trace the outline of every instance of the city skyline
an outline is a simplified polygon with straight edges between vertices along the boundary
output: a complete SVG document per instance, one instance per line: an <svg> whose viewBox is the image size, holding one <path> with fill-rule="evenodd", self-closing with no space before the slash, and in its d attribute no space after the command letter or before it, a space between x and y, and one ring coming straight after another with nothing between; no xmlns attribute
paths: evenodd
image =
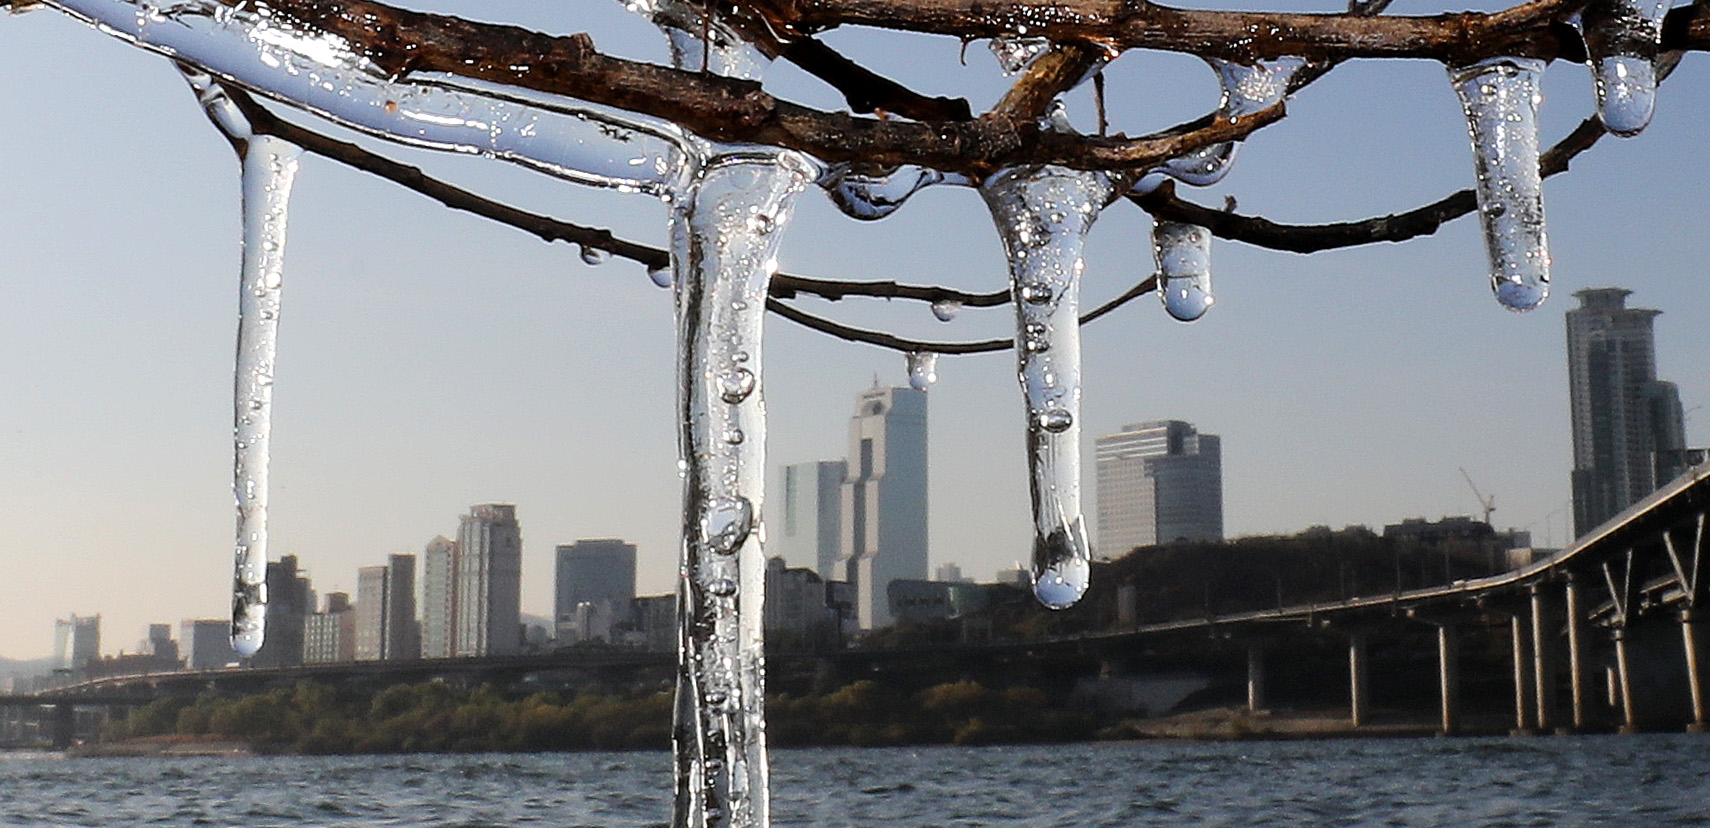
<svg viewBox="0 0 1710 828"><path fill-rule="evenodd" d="M1660 98L1656 122L1636 140L1607 139L1547 186L1556 294L1536 313L1513 316L1491 301L1476 220L1462 218L1428 239L1302 257L1216 242L1217 305L1197 324L1176 325L1146 296L1086 329L1083 424L1089 436L1162 415L1205 424L1241 450L1225 461L1227 533L1233 536L1480 512L1459 466L1499 501L1495 521L1559 546L1569 533L1571 448L1562 318L1576 289L1620 284L1666 314L1657 320L1657 371L1679 383L1690 444L1710 443L1700 405L1710 402L1710 289L1698 263L1710 259L1696 216L1710 171L1662 160L1694 157L1710 95L1701 62L1685 61ZM0 126L0 251L8 300L0 310L0 524L0 563L12 574L0 595L0 655L24 659L51 651L51 618L100 611L113 641L133 640L149 621L218 617L228 610L231 546L231 358L238 241L235 163L170 66L54 14L28 14L0 25L0 65L25 78L73 53L81 64L56 83L5 84L0 107L32 115ZM623 537L637 545L642 593L672 589L681 491L675 465L671 301L635 266L585 266L575 250L446 210L385 183L307 158L292 215L276 393L272 514L273 555L298 554L323 590L355 591L355 569L395 552L416 553L469 503L512 501L527 515L523 569L546 574L554 545L580 537ZM1188 195L1209 205L1237 195L1241 211L1299 223L1362 218L1417 206L1472 183L1464 123L1440 67L1419 61L1347 66L1290 103L1290 120L1247 141L1226 184ZM1011 354L940 359L931 405L939 427L931 451L932 564L952 562L979 578L1029 557L1022 413ZM966 188L933 188L888 221L858 225L809 192L779 256L784 271L853 279L886 278L988 291L1004 281L986 207ZM842 441L851 389L904 379L903 357L809 333L775 317L768 322L769 463L815 458ZM664 238L662 208L630 196L572 189L460 159L397 150L400 158L528 206L658 245ZM1112 123L1136 132L1202 116L1217 89L1197 58L1131 54L1110 68ZM1008 335L1009 309L968 309L945 325L917 303L804 303L850 324L950 340ZM1092 231L1085 278L1089 303L1118 294L1148 271L1145 216L1117 204ZM659 61L659 36L615 4L589 4L572 20L549 8L505 5L502 16L552 31L600 30L602 48ZM987 54L942 38L899 68L937 71L929 92L993 100L1006 84ZM1545 76L1544 131L1553 141L1588 112L1585 68L1557 63ZM789 68L778 70L780 88L834 108L838 102ZM550 614L551 578L525 577L523 610ZM883 37L836 31L830 42L862 54L886 48ZM1403 98L1419 105L1349 117L1350 101Z"/></svg>

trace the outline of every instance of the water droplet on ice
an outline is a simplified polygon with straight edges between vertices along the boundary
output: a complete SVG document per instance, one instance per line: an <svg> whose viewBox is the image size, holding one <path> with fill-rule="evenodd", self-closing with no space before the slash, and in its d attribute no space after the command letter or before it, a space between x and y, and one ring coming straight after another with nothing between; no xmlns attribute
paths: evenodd
<svg viewBox="0 0 1710 828"><path fill-rule="evenodd" d="M754 389L756 383L754 374L746 368L736 368L720 377L719 381L720 395L725 402L733 404L740 403L750 395Z"/></svg>
<svg viewBox="0 0 1710 828"><path fill-rule="evenodd" d="M964 304L960 301L951 299L937 300L931 304L931 310L936 319L942 322L949 322L955 319Z"/></svg>
<svg viewBox="0 0 1710 828"><path fill-rule="evenodd" d="M654 267L648 268L647 273L649 279L658 287L667 289L672 287L674 279L672 269L668 266L663 267Z"/></svg>
<svg viewBox="0 0 1710 828"><path fill-rule="evenodd" d="M946 177L939 171L917 166L902 166L878 175L870 175L846 171L823 183L828 195L843 213L853 218L870 221L884 218L897 210L914 194L925 187L944 182Z"/></svg>
<svg viewBox="0 0 1710 828"><path fill-rule="evenodd" d="M752 505L746 497L718 497L709 501L701 521L703 541L715 552L722 554L733 554L749 536L752 524Z"/></svg>
<svg viewBox="0 0 1710 828"><path fill-rule="evenodd" d="M733 427L725 430L722 436L725 442L732 445L741 444L744 439L744 434L740 428Z"/></svg>
<svg viewBox="0 0 1710 828"><path fill-rule="evenodd" d="M939 355L935 352L908 352L907 357L907 367L910 386L917 390L926 391L937 381L936 364Z"/></svg>
<svg viewBox="0 0 1710 828"><path fill-rule="evenodd" d="M588 245L582 245L580 249L580 257L584 263L593 266L601 265L609 260L611 254L607 251L599 248Z"/></svg>
<svg viewBox="0 0 1710 828"><path fill-rule="evenodd" d="M735 594L738 590L738 586L735 581L727 578L720 578L712 581L708 586L708 592L717 597L728 597Z"/></svg>
<svg viewBox="0 0 1710 828"><path fill-rule="evenodd" d="M1035 282L1024 285L1021 290L1021 297L1024 301L1034 304L1044 304L1050 302L1053 296L1053 292L1050 286L1045 284Z"/></svg>
<svg viewBox="0 0 1710 828"><path fill-rule="evenodd" d="M1050 433L1059 433L1068 429L1073 423L1073 415L1068 411L1057 408L1049 408L1035 412L1033 419L1035 427Z"/></svg>

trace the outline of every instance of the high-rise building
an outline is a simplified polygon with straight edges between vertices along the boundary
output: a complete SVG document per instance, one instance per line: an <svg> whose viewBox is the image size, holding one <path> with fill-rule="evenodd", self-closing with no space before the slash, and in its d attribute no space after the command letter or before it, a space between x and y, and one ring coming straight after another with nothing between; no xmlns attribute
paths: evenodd
<svg viewBox="0 0 1710 828"><path fill-rule="evenodd" d="M1220 437L1198 433L1191 424L1173 419L1125 425L1120 432L1096 439L1099 548L1116 557L1137 547L1182 540L1223 540L1223 522Z"/></svg>
<svg viewBox="0 0 1710 828"><path fill-rule="evenodd" d="M250 659L251 666L281 667L300 665L303 660L303 639L305 619L314 612L316 598L306 571L300 569L296 555L284 555L277 561L267 562L265 575L267 595L265 639L261 647Z"/></svg>
<svg viewBox="0 0 1710 828"><path fill-rule="evenodd" d="M584 619L604 617L616 619L628 615L631 602L635 598L636 564L636 546L618 539L582 539L572 544L558 545L555 550L554 634L562 640L594 638L610 639L610 630L595 630L599 625ZM584 603L593 609L585 611L578 610Z"/></svg>
<svg viewBox="0 0 1710 828"><path fill-rule="evenodd" d="M161 659L175 661L179 658L178 643L171 638L171 625L163 623L150 623L147 628L147 637L138 652Z"/></svg>
<svg viewBox="0 0 1710 828"><path fill-rule="evenodd" d="M392 660L418 658L421 653L418 624L416 620L414 591L415 555L395 554L390 556L387 565L360 568L358 572L358 596L355 608L355 641L354 656L356 660Z"/></svg>
<svg viewBox="0 0 1710 828"><path fill-rule="evenodd" d="M180 644L188 650L188 667L194 670L206 670L219 669L238 661L239 657L231 644L231 625L228 619L187 619L180 624Z"/></svg>
<svg viewBox="0 0 1710 828"><path fill-rule="evenodd" d="M1595 288L1575 292L1582 305L1566 312L1566 322L1574 455L1574 469L1571 475L1575 536L1583 535L1687 469L1684 418L1675 384L1656 379L1653 323L1660 310L1625 307L1630 291L1619 288Z"/></svg>
<svg viewBox="0 0 1710 828"><path fill-rule="evenodd" d="M304 663L330 663L349 662L357 659L357 636L356 613L350 603L348 594L343 592L331 592L326 597L326 605L324 611L311 615L305 620L304 639Z"/></svg>
<svg viewBox="0 0 1710 828"><path fill-rule="evenodd" d="M514 504L483 504L472 507L470 513L461 517L458 540L455 592L455 634L452 654L458 656L510 655L521 652L522 638L520 599L521 539Z"/></svg>
<svg viewBox="0 0 1710 828"><path fill-rule="evenodd" d="M888 583L896 579L925 580L928 568L928 426L926 393L910 388L884 388L876 386L859 394L849 428L849 449L840 505L840 557L829 578L850 582L859 629L882 627L891 623L887 594Z"/></svg>
<svg viewBox="0 0 1710 828"><path fill-rule="evenodd" d="M98 659L100 654L100 615L80 616L74 614L65 619L55 619L54 669L62 670L81 671L93 660Z"/></svg>
<svg viewBox="0 0 1710 828"><path fill-rule="evenodd" d="M441 535L428 542L424 550L423 582L420 635L421 639L421 655L425 658L448 658L453 656L457 624L457 574L460 556L457 542Z"/></svg>
<svg viewBox="0 0 1710 828"><path fill-rule="evenodd" d="M768 497L767 503L774 513L768 521L768 551L783 558L793 567L811 566L823 577L830 577L840 556L842 493L848 464L839 460L805 462L781 467L772 491L777 494Z"/></svg>

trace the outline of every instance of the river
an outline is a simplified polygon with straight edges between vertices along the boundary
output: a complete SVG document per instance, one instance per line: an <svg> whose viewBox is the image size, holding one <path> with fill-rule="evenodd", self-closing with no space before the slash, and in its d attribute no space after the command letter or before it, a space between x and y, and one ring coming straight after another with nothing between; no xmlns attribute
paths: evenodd
<svg viewBox="0 0 1710 828"><path fill-rule="evenodd" d="M1017 826L1033 828L1135 828L1139 826L1452 826L1460 828L1511 826L1710 826L1710 735L1670 735L1203 743L1137 743L1015 747L781 750L773 752L774 823L779 826L926 828ZM632 828L663 825L669 806L669 758L664 752L530 755L71 759L47 754L0 754L0 825L129 826L400 826Z"/></svg>

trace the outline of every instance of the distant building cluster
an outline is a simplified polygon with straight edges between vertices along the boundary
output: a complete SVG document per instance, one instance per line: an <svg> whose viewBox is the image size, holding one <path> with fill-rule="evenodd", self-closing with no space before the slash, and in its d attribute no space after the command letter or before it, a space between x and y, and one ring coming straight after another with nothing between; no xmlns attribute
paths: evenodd
<svg viewBox="0 0 1710 828"><path fill-rule="evenodd" d="M1159 420L1124 426L1119 432L1096 439L1096 467L1098 544L1107 554L1119 556L1139 547L1179 541L1221 541L1224 537L1221 441L1219 436L1199 433L1191 424L1176 420Z"/></svg>

